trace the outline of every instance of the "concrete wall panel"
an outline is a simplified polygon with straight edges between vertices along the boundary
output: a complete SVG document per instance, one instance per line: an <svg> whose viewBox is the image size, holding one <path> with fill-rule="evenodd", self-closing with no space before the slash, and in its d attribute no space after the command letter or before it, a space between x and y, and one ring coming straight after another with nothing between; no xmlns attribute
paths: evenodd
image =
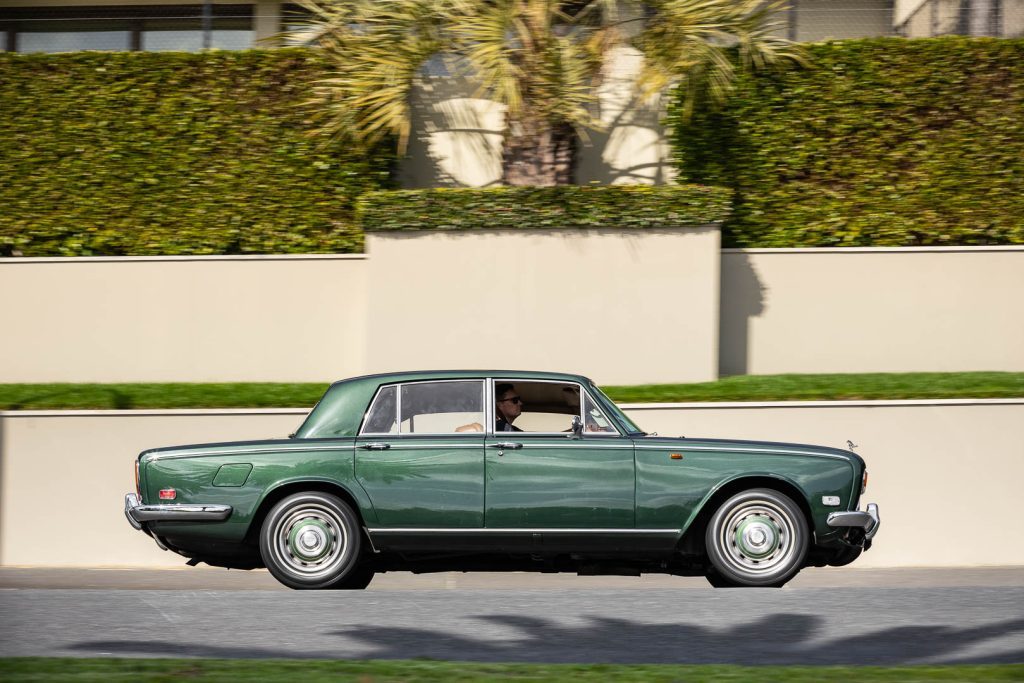
<svg viewBox="0 0 1024 683"><path fill-rule="evenodd" d="M364 256L183 257L68 259L0 259L0 308L3 312L3 333L0 337L0 382L107 382L328 381L359 373L364 365L365 291Z"/></svg>
<svg viewBox="0 0 1024 683"><path fill-rule="evenodd" d="M370 234L367 241L370 264L368 314L368 368L370 372L430 368L546 369L579 372L606 384L709 381L717 376L717 293L719 232L713 227L655 231L617 230L492 231Z"/></svg>
<svg viewBox="0 0 1024 683"><path fill-rule="evenodd" d="M880 249L830 249L722 250L720 365L721 374L834 373L937 371L1024 371L1024 300L1018 294L1024 290L1024 247L970 247L964 248Z"/></svg>

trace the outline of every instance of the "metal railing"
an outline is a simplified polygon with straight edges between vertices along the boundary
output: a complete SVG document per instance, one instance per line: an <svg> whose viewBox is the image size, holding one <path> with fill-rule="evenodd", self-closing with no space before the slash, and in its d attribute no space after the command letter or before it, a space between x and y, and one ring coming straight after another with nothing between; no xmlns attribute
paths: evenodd
<svg viewBox="0 0 1024 683"><path fill-rule="evenodd" d="M896 27L899 35L910 38L958 35L998 37L1011 38L1024 36L1024 0L925 0L908 18Z"/></svg>

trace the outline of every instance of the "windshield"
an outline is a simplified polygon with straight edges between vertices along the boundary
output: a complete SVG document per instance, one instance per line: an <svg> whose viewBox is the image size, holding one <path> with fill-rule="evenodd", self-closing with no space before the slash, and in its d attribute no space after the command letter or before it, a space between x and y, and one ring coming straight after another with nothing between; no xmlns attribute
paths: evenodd
<svg viewBox="0 0 1024 683"><path fill-rule="evenodd" d="M638 426L599 388L591 382L590 387L593 392L603 398L610 412L626 429L629 433L638 434L643 434L647 433Z"/></svg>

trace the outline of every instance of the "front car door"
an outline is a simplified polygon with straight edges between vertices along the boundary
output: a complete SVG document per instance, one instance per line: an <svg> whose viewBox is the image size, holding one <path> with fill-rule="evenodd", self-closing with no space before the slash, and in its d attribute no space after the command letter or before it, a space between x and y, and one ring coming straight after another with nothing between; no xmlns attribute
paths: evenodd
<svg viewBox="0 0 1024 683"><path fill-rule="evenodd" d="M633 444L579 383L504 379L495 378L491 385L492 399L487 406L495 412L489 417L486 441L486 507L484 521L487 531L517 540L519 546L568 551L620 545L634 531L635 473ZM583 434L578 436L571 431L574 416L583 420ZM521 409L512 421L514 431L505 431L506 416L514 415L518 399Z"/></svg>

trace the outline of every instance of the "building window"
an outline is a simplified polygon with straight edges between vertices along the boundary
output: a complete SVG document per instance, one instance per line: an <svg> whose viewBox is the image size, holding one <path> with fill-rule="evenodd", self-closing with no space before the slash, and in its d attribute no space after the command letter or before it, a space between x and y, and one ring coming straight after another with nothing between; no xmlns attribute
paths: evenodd
<svg viewBox="0 0 1024 683"><path fill-rule="evenodd" d="M52 7L0 8L0 38L7 37L0 43L7 51L56 53L89 50L123 51L130 50L195 52L207 47L229 50L247 49L254 46L253 5L212 5L208 20L203 17L203 5L165 5L158 6Z"/></svg>

